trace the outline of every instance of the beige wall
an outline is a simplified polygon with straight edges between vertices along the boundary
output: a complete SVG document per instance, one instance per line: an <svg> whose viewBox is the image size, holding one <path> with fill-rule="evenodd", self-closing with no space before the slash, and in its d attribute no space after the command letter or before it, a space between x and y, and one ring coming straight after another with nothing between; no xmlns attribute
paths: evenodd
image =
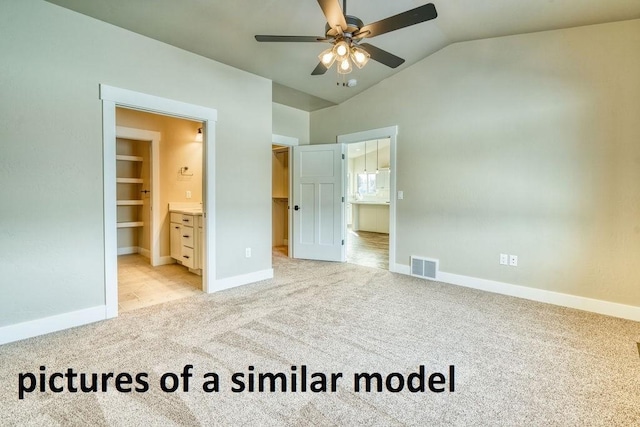
<svg viewBox="0 0 640 427"><path fill-rule="evenodd" d="M335 142L336 135L395 125L399 126L397 153L397 182L405 197L397 203L397 263L408 265L410 254L439 258L441 271L632 305L640 306L640 45L640 20L453 44L341 105L311 113L311 143ZM500 253L519 255L518 268L498 265Z"/></svg>
<svg viewBox="0 0 640 427"><path fill-rule="evenodd" d="M310 113L305 111L276 103L272 103L273 121L273 133L279 135L298 138L300 145L304 145L309 144L309 135Z"/></svg>
<svg viewBox="0 0 640 427"><path fill-rule="evenodd" d="M188 120L131 110L118 107L116 111L116 125L159 132L161 136L160 146L160 188L159 197L161 230L160 237L160 256L169 256L170 252L168 204L172 202L202 202L203 165L202 161L203 149L203 143L195 141L198 128L202 127L202 123ZM184 174L179 173L182 167L189 167L188 172ZM191 199L186 198L186 191L191 191Z"/></svg>
<svg viewBox="0 0 640 427"><path fill-rule="evenodd" d="M0 115L3 125L0 132L0 327L59 314L104 305L102 106L99 97L99 83L217 109L216 150L216 275L219 279L271 269L271 166L272 102L270 81L39 0L0 1ZM245 247L252 247L252 258L245 258Z"/></svg>

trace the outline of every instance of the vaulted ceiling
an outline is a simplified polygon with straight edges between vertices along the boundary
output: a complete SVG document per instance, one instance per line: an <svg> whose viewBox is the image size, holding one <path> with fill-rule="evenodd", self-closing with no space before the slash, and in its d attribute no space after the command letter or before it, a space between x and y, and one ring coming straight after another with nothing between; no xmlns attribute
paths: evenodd
<svg viewBox="0 0 640 427"><path fill-rule="evenodd" d="M401 67L392 69L374 61L348 75L348 79L357 79L355 88L338 85L342 80L333 68L320 77L310 75L318 62L318 54L329 45L322 43L258 43L253 36L258 34L323 36L326 21L316 0L179 0L46 0L58 5L272 80L274 101L309 111L340 103L452 43L464 41L640 18L640 0L432 0L438 12L436 19L372 38L366 41L407 60ZM347 0L347 14L357 16L366 24L424 5L429 1L415 0Z"/></svg>

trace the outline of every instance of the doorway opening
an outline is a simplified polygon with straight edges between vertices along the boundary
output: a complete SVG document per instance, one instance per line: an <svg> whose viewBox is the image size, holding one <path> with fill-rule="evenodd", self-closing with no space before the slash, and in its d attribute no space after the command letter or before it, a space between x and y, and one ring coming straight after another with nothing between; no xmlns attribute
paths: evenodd
<svg viewBox="0 0 640 427"><path fill-rule="evenodd" d="M272 134L272 154L271 158L272 170L272 250L273 256L293 257L291 236L292 230L292 221L290 207L292 184L292 177L290 167L293 147L299 144L298 138Z"/></svg>
<svg viewBox="0 0 640 427"><path fill-rule="evenodd" d="M289 257L289 197L290 177L289 168L290 152L290 147L273 144L272 147L272 244L273 252Z"/></svg>
<svg viewBox="0 0 640 427"><path fill-rule="evenodd" d="M396 271L395 260L396 200L396 156L397 126L389 127L338 136L337 142L346 144L348 162L345 183L347 201L345 227L347 262Z"/></svg>
<svg viewBox="0 0 640 427"><path fill-rule="evenodd" d="M347 229L346 238L347 262L362 265L384 269L389 269L389 237L390 177L390 137L368 141L356 142L347 145L347 202L346 217Z"/></svg>
<svg viewBox="0 0 640 427"><path fill-rule="evenodd" d="M164 116L181 118L201 123L202 143L202 210L201 218L202 230L201 234L202 254L200 261L202 269L202 289L209 293L215 291L215 265L216 251L214 235L215 223L215 127L218 111L210 108L101 84L100 89L100 98L102 102L103 175L104 241L105 318L112 318L118 316L117 204L116 169L116 107L153 113ZM186 165L182 165L180 171L185 172ZM158 215L157 209L152 215Z"/></svg>
<svg viewBox="0 0 640 427"><path fill-rule="evenodd" d="M203 170L202 142L196 140L203 123L189 120L118 107L116 111L116 176L118 295L118 311L128 311L194 295L202 292L201 233ZM187 219L188 223L182 223L183 216Z"/></svg>

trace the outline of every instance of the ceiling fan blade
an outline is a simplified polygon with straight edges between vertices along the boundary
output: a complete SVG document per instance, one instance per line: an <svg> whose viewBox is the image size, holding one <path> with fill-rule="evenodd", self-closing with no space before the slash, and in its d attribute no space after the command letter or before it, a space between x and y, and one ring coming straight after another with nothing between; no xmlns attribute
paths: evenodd
<svg viewBox="0 0 640 427"><path fill-rule="evenodd" d="M256 35L255 38L258 42L324 42L329 40L323 37L315 36L291 36L269 35Z"/></svg>
<svg viewBox="0 0 640 427"><path fill-rule="evenodd" d="M327 22L332 29L334 29L339 26L343 30L347 29L347 25L342 8L341 8L338 0L318 0L318 4L319 4L326 18Z"/></svg>
<svg viewBox="0 0 640 427"><path fill-rule="evenodd" d="M386 33L410 26L423 22L434 19L438 16L435 6L431 3L427 4L387 18L364 26L355 34L357 38L360 34L363 37L374 37Z"/></svg>
<svg viewBox="0 0 640 427"><path fill-rule="evenodd" d="M363 43L358 45L370 54L371 59L372 59L385 65L392 68L396 68L405 62L405 60L384 50L367 43Z"/></svg>
<svg viewBox="0 0 640 427"><path fill-rule="evenodd" d="M325 74L328 69L320 62L312 72L311 75L321 75Z"/></svg>

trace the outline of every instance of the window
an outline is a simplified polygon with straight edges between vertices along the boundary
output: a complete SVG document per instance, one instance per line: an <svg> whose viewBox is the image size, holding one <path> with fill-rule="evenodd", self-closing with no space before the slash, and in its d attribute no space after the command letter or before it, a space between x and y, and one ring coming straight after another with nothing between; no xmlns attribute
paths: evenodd
<svg viewBox="0 0 640 427"><path fill-rule="evenodd" d="M377 188L376 181L377 175L374 173L362 173L358 174L357 187L357 191L360 195L369 194L376 194Z"/></svg>

